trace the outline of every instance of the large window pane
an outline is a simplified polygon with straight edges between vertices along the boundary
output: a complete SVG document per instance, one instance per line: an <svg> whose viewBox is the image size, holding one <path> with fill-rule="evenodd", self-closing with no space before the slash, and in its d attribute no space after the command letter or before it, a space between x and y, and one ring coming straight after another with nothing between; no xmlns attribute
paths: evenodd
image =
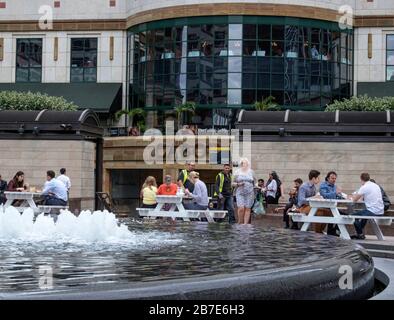
<svg viewBox="0 0 394 320"><path fill-rule="evenodd" d="M394 81L394 66L388 66L387 69L387 81Z"/></svg>
<svg viewBox="0 0 394 320"><path fill-rule="evenodd" d="M387 35L387 49L390 50L394 50L394 35Z"/></svg>
<svg viewBox="0 0 394 320"><path fill-rule="evenodd" d="M237 105L242 103L242 90L240 89L229 89L228 92L228 104L233 105Z"/></svg>
<svg viewBox="0 0 394 320"><path fill-rule="evenodd" d="M16 58L16 82L41 82L42 64L42 39L17 39Z"/></svg>
<svg viewBox="0 0 394 320"><path fill-rule="evenodd" d="M243 39L256 39L257 37L257 25L253 24L246 24L244 25L243 26Z"/></svg>
<svg viewBox="0 0 394 320"><path fill-rule="evenodd" d="M28 82L29 80L29 69L27 68L17 68L16 71L16 82Z"/></svg>
<svg viewBox="0 0 394 320"><path fill-rule="evenodd" d="M242 39L242 24L230 24L229 27L229 39Z"/></svg>
<svg viewBox="0 0 394 320"><path fill-rule="evenodd" d="M238 56L242 55L242 41L240 40L235 40L237 41L231 40L229 40L228 44L229 50L228 55L231 56Z"/></svg>
<svg viewBox="0 0 394 320"><path fill-rule="evenodd" d="M71 41L71 46L72 50L71 55L71 63L70 78L71 82L97 82L97 45L98 43L97 38L85 38L79 39L74 37ZM138 45L139 49L139 61L146 61L145 56L145 44L146 38L145 33L140 33L139 38L138 36L139 41ZM144 67L139 69L140 72L139 77L143 80L143 73L145 69Z"/></svg>

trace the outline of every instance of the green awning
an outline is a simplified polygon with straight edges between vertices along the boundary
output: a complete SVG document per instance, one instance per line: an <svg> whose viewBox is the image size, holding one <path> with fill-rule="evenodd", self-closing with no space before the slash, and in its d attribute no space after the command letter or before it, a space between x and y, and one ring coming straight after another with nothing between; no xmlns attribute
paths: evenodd
<svg viewBox="0 0 394 320"><path fill-rule="evenodd" d="M63 96L67 101L72 102L79 106L80 109L90 109L100 113L114 113L122 108L122 83L0 83L0 91L11 91L28 92L26 91L45 93L51 96Z"/></svg>

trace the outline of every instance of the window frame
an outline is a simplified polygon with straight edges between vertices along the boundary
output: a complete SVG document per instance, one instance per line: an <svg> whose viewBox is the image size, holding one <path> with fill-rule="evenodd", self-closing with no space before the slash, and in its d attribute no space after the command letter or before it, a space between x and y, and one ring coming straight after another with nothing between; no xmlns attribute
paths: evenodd
<svg viewBox="0 0 394 320"><path fill-rule="evenodd" d="M42 83L42 79L43 59L43 38L17 38L16 41L16 50L15 55L16 59L15 66L15 83ZM28 44L28 54L26 57L28 61L28 66L26 67L21 67L17 65L18 55L19 57L18 51L19 43L22 41L26 41ZM39 66L32 66L31 63L31 42L34 41L39 41L41 45L41 53L40 51L41 57L41 65ZM27 70L28 74L27 81L22 81L18 80L18 70L21 70L19 69ZM31 78L31 73L32 69L40 70L40 80L38 81L32 81Z"/></svg>
<svg viewBox="0 0 394 320"><path fill-rule="evenodd" d="M98 67L98 52L99 38L97 37L72 37L70 40L70 83L97 83ZM75 50L73 50L73 41L77 41L78 39L79 41L83 40L83 60L85 60L86 54L86 48L85 41L90 40L95 40L96 42L96 65L93 67L87 67L83 66L81 67L73 67L73 52L79 52ZM75 69L82 69L82 81L77 81L73 80L73 70L77 70ZM93 81L87 81L85 76L86 72L86 70L93 70L91 69L95 69L95 80Z"/></svg>

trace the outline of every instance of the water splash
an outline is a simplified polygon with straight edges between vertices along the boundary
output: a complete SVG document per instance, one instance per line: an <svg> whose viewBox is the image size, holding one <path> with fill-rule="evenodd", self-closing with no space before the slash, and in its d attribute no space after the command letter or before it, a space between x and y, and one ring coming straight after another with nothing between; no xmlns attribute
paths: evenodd
<svg viewBox="0 0 394 320"><path fill-rule="evenodd" d="M124 224L119 224L114 214L107 211L82 211L78 217L77 217L67 210L61 210L56 223L52 217L41 214L34 220L34 211L30 208L26 209L21 215L15 207L9 207L6 209L0 208L0 240L24 240L28 241L33 240L65 240L63 241L80 240L90 242L121 240L133 238L133 234Z"/></svg>

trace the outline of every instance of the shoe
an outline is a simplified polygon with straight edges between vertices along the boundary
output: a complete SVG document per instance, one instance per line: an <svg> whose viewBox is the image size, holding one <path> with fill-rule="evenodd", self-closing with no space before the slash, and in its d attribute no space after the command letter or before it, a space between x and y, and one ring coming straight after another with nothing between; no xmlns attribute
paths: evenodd
<svg viewBox="0 0 394 320"><path fill-rule="evenodd" d="M361 234L356 234L358 235L353 235L352 234L351 239L364 240L366 239L365 235Z"/></svg>

